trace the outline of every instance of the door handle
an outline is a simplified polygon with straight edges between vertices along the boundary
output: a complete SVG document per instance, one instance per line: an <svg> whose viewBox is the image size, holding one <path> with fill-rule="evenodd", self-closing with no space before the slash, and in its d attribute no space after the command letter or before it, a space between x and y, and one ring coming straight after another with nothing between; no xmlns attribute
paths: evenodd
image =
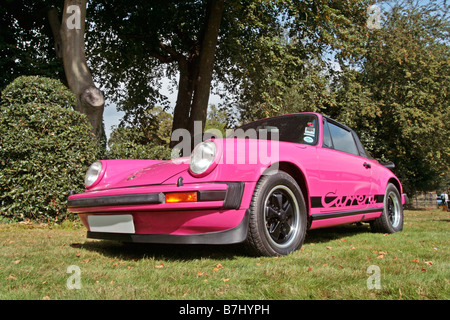
<svg viewBox="0 0 450 320"><path fill-rule="evenodd" d="M371 164L366 162L365 161L363 165L366 169L371 168Z"/></svg>

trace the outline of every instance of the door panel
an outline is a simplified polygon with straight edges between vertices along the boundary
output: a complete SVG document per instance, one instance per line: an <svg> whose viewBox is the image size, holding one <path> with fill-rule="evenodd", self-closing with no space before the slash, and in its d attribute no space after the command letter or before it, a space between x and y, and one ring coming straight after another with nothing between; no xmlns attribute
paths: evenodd
<svg viewBox="0 0 450 320"><path fill-rule="evenodd" d="M321 212L325 213L329 212L332 213L359 210L368 208L371 200L371 185L372 181L371 172L371 164L368 159L359 155L359 151L355 142L352 132L336 123L329 123L324 120L322 129L323 131L323 139L322 148L318 148L318 154L320 173L320 191L318 195L312 198L312 207L319 208Z"/></svg>
<svg viewBox="0 0 450 320"><path fill-rule="evenodd" d="M339 151L323 148L317 149L320 166L320 184L321 182L320 202L316 199L315 204L321 207L321 212L333 212L358 210L367 208L370 200L371 192L371 169L364 166L366 159Z"/></svg>

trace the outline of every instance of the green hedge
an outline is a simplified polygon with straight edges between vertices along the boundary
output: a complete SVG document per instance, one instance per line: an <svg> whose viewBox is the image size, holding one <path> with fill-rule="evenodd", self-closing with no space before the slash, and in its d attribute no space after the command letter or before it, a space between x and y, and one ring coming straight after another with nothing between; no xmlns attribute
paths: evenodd
<svg viewBox="0 0 450 320"><path fill-rule="evenodd" d="M115 127L108 142L109 148L107 155L108 159L142 159L163 160L167 160L171 158L171 150L168 145L154 143L142 132L137 128L127 128Z"/></svg>
<svg viewBox="0 0 450 320"><path fill-rule="evenodd" d="M72 109L75 99L72 93L57 80L39 77L19 77L3 90L0 105L0 215L18 221L28 218L38 221L60 221L67 217L66 203L69 191L82 192L84 175L87 168L97 157L99 150L96 140L91 133L91 127L85 115L78 113Z"/></svg>

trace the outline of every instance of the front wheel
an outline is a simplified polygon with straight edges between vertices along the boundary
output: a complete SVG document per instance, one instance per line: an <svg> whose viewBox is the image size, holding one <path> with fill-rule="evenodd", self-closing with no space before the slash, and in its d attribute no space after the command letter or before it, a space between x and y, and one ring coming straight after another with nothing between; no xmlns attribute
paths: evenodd
<svg viewBox="0 0 450 320"><path fill-rule="evenodd" d="M306 205L301 191L294 179L286 173L279 172L274 174L263 176L256 186L249 211L250 211L250 218L247 242L253 252L259 255L270 256L286 255L300 248L305 237L306 229Z"/></svg>
<svg viewBox="0 0 450 320"><path fill-rule="evenodd" d="M393 184L389 183L386 189L384 200L384 206L382 215L371 223L371 227L374 232L389 233L394 233L403 230L403 207L401 201L401 197L399 192Z"/></svg>

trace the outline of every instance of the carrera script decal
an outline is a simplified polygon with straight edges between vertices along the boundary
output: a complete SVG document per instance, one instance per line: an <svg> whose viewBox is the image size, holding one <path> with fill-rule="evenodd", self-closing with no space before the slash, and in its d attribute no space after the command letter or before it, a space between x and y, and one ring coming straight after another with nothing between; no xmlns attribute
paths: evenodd
<svg viewBox="0 0 450 320"><path fill-rule="evenodd" d="M377 203L382 203L385 195L343 195L339 196L335 194L338 192L329 192L322 197L311 197L311 208L339 208L355 206L360 206L366 204L373 205Z"/></svg>

